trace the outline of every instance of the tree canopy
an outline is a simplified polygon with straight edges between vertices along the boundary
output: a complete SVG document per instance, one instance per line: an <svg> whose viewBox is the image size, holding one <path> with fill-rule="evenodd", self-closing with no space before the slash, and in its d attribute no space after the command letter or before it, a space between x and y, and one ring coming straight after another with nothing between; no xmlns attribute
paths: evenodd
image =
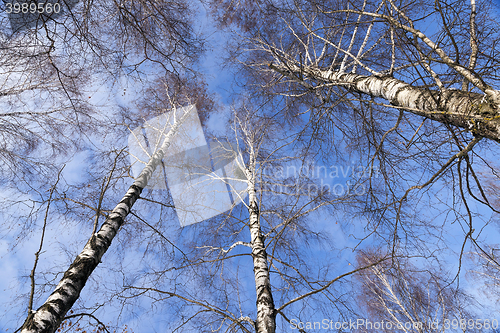
<svg viewBox="0 0 500 333"><path fill-rule="evenodd" d="M228 332L405 331L409 332L468 331L497 332L500 267L498 260L500 164L500 49L499 8L487 0L379 0L317 1L313 0L107 1L4 1L1 6L0 67L0 176L2 180L1 246L5 314L0 317L0 329L22 332L88 331L101 332Z"/></svg>

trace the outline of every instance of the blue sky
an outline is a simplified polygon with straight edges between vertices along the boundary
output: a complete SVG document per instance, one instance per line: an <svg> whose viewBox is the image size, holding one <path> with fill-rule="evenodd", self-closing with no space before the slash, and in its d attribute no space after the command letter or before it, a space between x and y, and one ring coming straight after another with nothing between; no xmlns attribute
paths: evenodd
<svg viewBox="0 0 500 333"><path fill-rule="evenodd" d="M147 242L156 234L133 218L113 243L113 250L107 253L86 287L77 306L93 308L105 298L110 300L95 312L103 322L121 325L126 324L136 332L162 332L177 313L170 309L169 300L159 301L149 297L136 298L122 308L118 294L121 287L130 283L148 285L155 277L154 272L170 265L178 265L181 254L173 247L169 253L161 253L161 248ZM9 207L2 212L3 227L0 240L0 267L3 272L0 282L0 306L6 310L0 317L0 330L12 329L22 322L22 314L26 307L26 294L29 290L28 276L33 264L34 254L38 248L45 207L36 193L22 193L13 188L2 190L1 200ZM354 260L354 249L360 239L367 235L366 219L351 216L349 211L340 210L335 214L326 209L313 212L305 223L309 228L328 238L328 242L301 243L311 263L323 264L330 263L328 278L351 270ZM207 123L211 133L228 137L233 133L226 124L232 113L230 106L236 89L231 71L222 68L225 44L228 35L216 30L206 13L200 12L195 29L207 37L208 51L198 66L211 90L218 98L221 108L218 113L212 115ZM91 232L92 220L89 213L78 220L78 216L66 215L55 209L50 211L50 218L43 251L37 272L50 272L39 280L56 281L61 277L50 273L62 271L83 246ZM135 101L141 97L140 80L131 78L124 72L118 74L114 81L102 80L99 73L92 76L87 87L90 103L102 113L95 115L105 121L122 108L134 112L137 108ZM148 202L138 202L136 209L148 222L163 231L181 250L197 252L191 247L200 238L209 238L211 232L216 233L214 219L181 229L173 210L152 208ZM90 134L85 149L69 157L64 170L61 188L79 185L89 178L100 150L104 151L110 147L121 148L127 145L128 131L123 131L123 137L106 136L101 138L101 133ZM249 257L236 257L224 267L230 279L238 278L243 311L255 318L253 274ZM179 289L210 301L217 296L196 288L203 278L199 271L187 269L181 272L168 272L161 278L173 279L179 274ZM457 271L457 258L464 232L458 223L446 230L452 248L442 256L448 261L450 275ZM312 161L313 165L319 167L337 167L349 176L348 168L360 165L354 155L337 160ZM19 244L16 240L19 233L15 222L33 209L40 212L29 230L20 234L26 235ZM441 208L433 199L423 198L417 209L431 220ZM483 297L473 279L469 280L463 276L461 285L479 297L485 306L492 307L496 305L494 301ZM127 185L127 181L119 181L110 191L107 208L120 197ZM441 200L443 207L453 205L452 194L439 192L440 183L430 193ZM227 248L233 237L238 240L248 241L250 233L245 229L229 235L223 246ZM347 176L322 178L331 185L346 186ZM146 64L141 68L146 77L154 78L159 69L153 65ZM492 227L481 236L487 241L498 239L498 228ZM479 204L474 204L472 211L484 213L487 219L494 215ZM39 305L51 291L50 286L36 297L35 307ZM244 220L248 215L240 204L233 215ZM317 304L312 301L306 307L304 317L310 316ZM166 194L146 190L144 194L159 197ZM364 247L377 242L373 237L364 242ZM232 253L240 255L249 252L238 248ZM323 276L322 267L318 266L318 276ZM145 239L133 238L135 232ZM104 296L102 286L110 289ZM38 189L45 194L48 186ZM32 201L32 206L21 203ZM426 205L434 205L427 210ZM489 314L482 308L483 314ZM13 201L22 202L14 205Z"/></svg>

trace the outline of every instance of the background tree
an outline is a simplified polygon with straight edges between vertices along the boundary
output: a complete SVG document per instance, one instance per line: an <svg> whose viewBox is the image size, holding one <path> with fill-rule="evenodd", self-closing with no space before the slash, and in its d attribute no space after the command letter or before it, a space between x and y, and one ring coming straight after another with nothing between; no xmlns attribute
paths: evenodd
<svg viewBox="0 0 500 333"><path fill-rule="evenodd" d="M430 268L424 271L412 265L409 259L393 257L392 260L386 260L359 272L356 278L357 286L359 290L357 298L360 305L367 315L363 325L358 330L363 332L386 331L425 332L439 332L445 328L459 332L478 330L476 316L472 311L475 305L473 299L447 281L446 273L441 271ZM373 250L369 252L359 252L357 258L358 265L365 266L370 263L380 259L381 253ZM385 327L381 326L383 321ZM377 323L374 328L373 323Z"/></svg>

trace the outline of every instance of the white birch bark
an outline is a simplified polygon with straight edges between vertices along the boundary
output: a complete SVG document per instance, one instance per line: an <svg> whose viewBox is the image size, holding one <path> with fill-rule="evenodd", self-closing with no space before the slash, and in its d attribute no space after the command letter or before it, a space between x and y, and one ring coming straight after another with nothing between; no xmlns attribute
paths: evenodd
<svg viewBox="0 0 500 333"><path fill-rule="evenodd" d="M93 234L82 251L74 260L55 289L42 306L35 311L29 314L21 329L21 333L54 333L59 326L67 313L78 298L90 275L100 262L102 257L110 246L113 239L123 224L126 217L148 182L155 169L160 163L164 156L166 150L169 146L171 138L178 132L180 126L195 106L188 106L182 116L176 120L167 134L161 146L151 157L147 164L119 203L109 215L97 233Z"/></svg>
<svg viewBox="0 0 500 333"><path fill-rule="evenodd" d="M256 333L274 333L276 330L276 314L272 294L264 235L262 234L260 226L260 213L257 200L255 185L255 157L252 148L251 149L249 165L246 171L248 183L249 207L248 205L249 215L249 226L251 237L251 243L256 291L257 320L255 322Z"/></svg>
<svg viewBox="0 0 500 333"><path fill-rule="evenodd" d="M477 135L500 142L500 106L488 101L487 95L456 90L449 90L437 91L413 86L389 76L365 76L352 73L344 73L337 71L333 71L311 66L301 68L293 63L287 63L286 65L278 64L269 64L270 68L304 85L311 86L299 79L301 77L344 87L349 90L367 94L387 100L390 104L404 109L412 113L434 120L466 129Z"/></svg>

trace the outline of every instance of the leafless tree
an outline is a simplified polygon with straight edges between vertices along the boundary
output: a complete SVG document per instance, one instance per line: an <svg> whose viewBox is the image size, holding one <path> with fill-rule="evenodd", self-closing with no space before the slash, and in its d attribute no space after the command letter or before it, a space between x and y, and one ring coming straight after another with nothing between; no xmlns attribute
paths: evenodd
<svg viewBox="0 0 500 333"><path fill-rule="evenodd" d="M98 93L91 88L92 81L107 85L116 85L119 74L125 70L130 74L144 72L141 64L154 63L167 72L185 71L201 53L203 43L194 34L191 27L192 11L188 4L181 1L172 2L152 1L109 1L103 2L83 1L75 5L75 1L65 1L61 6L61 11L59 15L35 12L15 15L29 18L27 24L19 27L12 15L5 15L2 19L3 34L0 39L1 47L1 79L0 102L2 106L2 171L5 179L17 174L42 172L41 162L69 150L82 140L74 134L79 133L84 137L89 130L97 131L103 127L99 117L102 113L89 98ZM36 159L33 152L38 147L37 154L44 157ZM7 2L1 7L7 11Z"/></svg>
<svg viewBox="0 0 500 333"><path fill-rule="evenodd" d="M483 190L483 179L477 168L496 173L490 160L500 138L499 107L497 44L499 32L492 27L487 3L439 1L432 3L410 1L261 1L211 1L222 25L238 24L237 36L228 49L244 74L242 80L253 104L263 107L242 107L232 123L236 136L230 140L243 150L242 168L249 193L243 204L214 219L173 233L167 222L172 220L172 203L168 194L144 190L146 182L135 183L114 211L107 193L125 179L122 147L113 147L115 153L106 159L107 167L94 174L100 188L86 192L83 183L79 188L88 198L62 194L56 198L71 207L80 206L92 220L93 236L47 302L27 319L24 328L42 327L44 313L57 313L47 331L56 330L128 214L130 226L119 247L122 251L132 244L145 246L144 257L154 263L149 271L133 276L117 263L116 270L123 274L123 284L107 290L106 299L121 299L123 308L148 297L155 308L172 307L177 315L171 329L209 331L275 332L280 323L285 330L296 319L312 317L318 313L340 317L354 316L354 306L347 299L344 281L355 272L362 272L367 294L383 306L373 316L382 316L396 307L408 311L393 320L422 320L427 312L443 305L457 309L461 295L442 288L446 283L438 273L407 275L415 269L398 257L421 256L432 260L452 247L446 233L459 225L463 230L463 241L456 250L460 270L467 243L479 249L487 248L480 239L492 225L471 208L471 202L495 210L491 192ZM21 37L42 43L37 55L47 69L73 118L84 114L91 129L103 121L82 96L81 79L90 77L88 69L98 69L111 81L120 69L129 69L140 83L143 62L158 64L165 72L182 72L199 48L182 16L190 13L187 5L179 2L124 1L99 3L85 2L70 9L71 14L53 20ZM347 247L326 246L335 239L326 237L310 223L319 209L325 209L330 225L343 212L349 222L358 217L363 224L356 250L366 238L383 245L388 256L362 261L356 268L336 258ZM313 192L300 192L305 187L317 185L317 180L303 175L280 177L273 173L284 165L302 166L309 160L326 164L358 163L364 170L381 170L349 181L366 187L366 191L335 196L317 186ZM124 106L105 131L133 128L153 114L170 108L164 97L181 86L189 86L189 80L167 75L161 78L168 88L155 90L155 80L136 114ZM52 80L36 79L21 88L47 90ZM257 292L254 299L246 285L250 279ZM97 24L109 17L118 27ZM156 156L148 167L159 164L163 156ZM213 104L208 97L197 101L206 106ZM18 84L12 84L12 96L18 96ZM199 84L186 95L203 90ZM389 305L387 293L397 295ZM101 216L107 219L97 232ZM158 208L159 215L151 214L151 207ZM73 294L64 288L75 285ZM69 51L70 57L55 56ZM439 22L428 30L429 22ZM400 264L391 268L386 262ZM256 309L247 305L256 302Z"/></svg>
<svg viewBox="0 0 500 333"><path fill-rule="evenodd" d="M495 15L489 2L467 1L325 1L264 1L250 2L244 1L212 1L213 11L221 24L233 28L238 35L230 46L231 56L246 75L240 79L253 91L265 92L277 105L282 114L302 128L298 137L313 140L322 159L327 151L335 162L343 159L361 161L364 165L379 168L381 177L370 178L368 195L351 205L350 214L368 219L366 229L394 255L419 256L442 263L438 257L450 250L455 252L458 268L451 280L459 281L467 250L488 249L487 230L494 231L494 220L488 215L498 211L495 201L496 192L486 190L487 175L499 174L493 155L498 153L499 129L498 50L499 32L494 23ZM454 230L454 222L463 237L459 244L453 243L447 235Z"/></svg>
<svg viewBox="0 0 500 333"><path fill-rule="evenodd" d="M411 264L409 258L394 258L386 260L365 270L358 272L356 284L358 288L357 299L361 307L368 315L357 330L363 332L389 331L422 332L439 332L445 329L456 330L457 332L472 331L479 329L473 312L474 306L472 299L459 289L447 282L445 272L434 269L421 270ZM372 250L358 253L357 260L358 265L365 266L369 263L380 258L381 252Z"/></svg>
<svg viewBox="0 0 500 333"><path fill-rule="evenodd" d="M11 180L11 191L28 195L40 195L38 200L23 199L26 204L43 205L52 200L36 189L52 183L54 178L66 158L83 147L93 144L99 136L99 141L127 132L126 125L119 126L113 109L96 105L91 98L99 93L93 84L115 86L121 72L127 71L127 78L141 83L146 91L159 77L177 72L186 72L202 51L202 42L193 32L191 24L193 15L192 8L186 2L150 1L109 1L103 2L83 1L77 4L73 1L61 2L62 14L47 15L38 13L27 15L27 21L20 26L13 15L2 16L0 79L0 102L2 106L0 117L0 133L2 139L0 152L2 180ZM102 199L110 183L105 176L101 189L99 203L94 206L92 201L84 203L88 209L95 208L94 230L98 225L99 216L103 213ZM20 237L33 232L37 219L37 211L32 210L25 219L26 223L21 227ZM68 308L61 307L57 317L47 329L54 332ZM151 75L144 66L157 66L157 73ZM122 147L111 147L118 152L118 159L123 156ZM8 204L14 203L17 199L5 198ZM144 74L149 74L148 80L139 81ZM70 199L63 196L57 199L66 202ZM9 5L2 3L2 12ZM34 306L30 300L29 311ZM36 317L30 312L29 318Z"/></svg>
<svg viewBox="0 0 500 333"><path fill-rule="evenodd" d="M167 311L171 329L182 331L276 332L278 327L290 328L296 318L306 314L313 315L315 310L336 315L349 309L335 302L336 308L330 309L334 299L341 302L334 292L358 269L347 263L338 267L335 257L341 249L332 244L331 234L315 231L314 220L316 211L326 208L333 210L346 206L355 201L356 193L336 195L319 184L316 175L307 174L307 158L315 154L288 133L289 127L270 117L262 116L262 110L255 112L255 103L245 102L240 105L230 123L233 132L228 133L228 140L233 142L232 148L222 137L214 138L212 157L226 154L234 158L234 147L242 152L242 159L236 158L240 176L218 176L230 186L233 198L239 198L242 203L214 218L191 226L175 237L181 240L172 245L169 240L171 226L166 224L167 214L157 218L154 226L155 233L147 240L148 250L163 253L174 266L166 268L158 266L114 289L115 296L123 300L124 306L133 308L140 304L139 299L147 297L159 311ZM152 205L167 207L153 192L144 197ZM144 224L149 223L148 210L139 210L133 214ZM332 258L317 257L319 252L324 253L331 250ZM204 193L195 193L202 200ZM308 308L310 304L315 304L312 311ZM312 251L309 246L319 248ZM248 289L251 284L255 291ZM335 223L328 219L325 223Z"/></svg>

